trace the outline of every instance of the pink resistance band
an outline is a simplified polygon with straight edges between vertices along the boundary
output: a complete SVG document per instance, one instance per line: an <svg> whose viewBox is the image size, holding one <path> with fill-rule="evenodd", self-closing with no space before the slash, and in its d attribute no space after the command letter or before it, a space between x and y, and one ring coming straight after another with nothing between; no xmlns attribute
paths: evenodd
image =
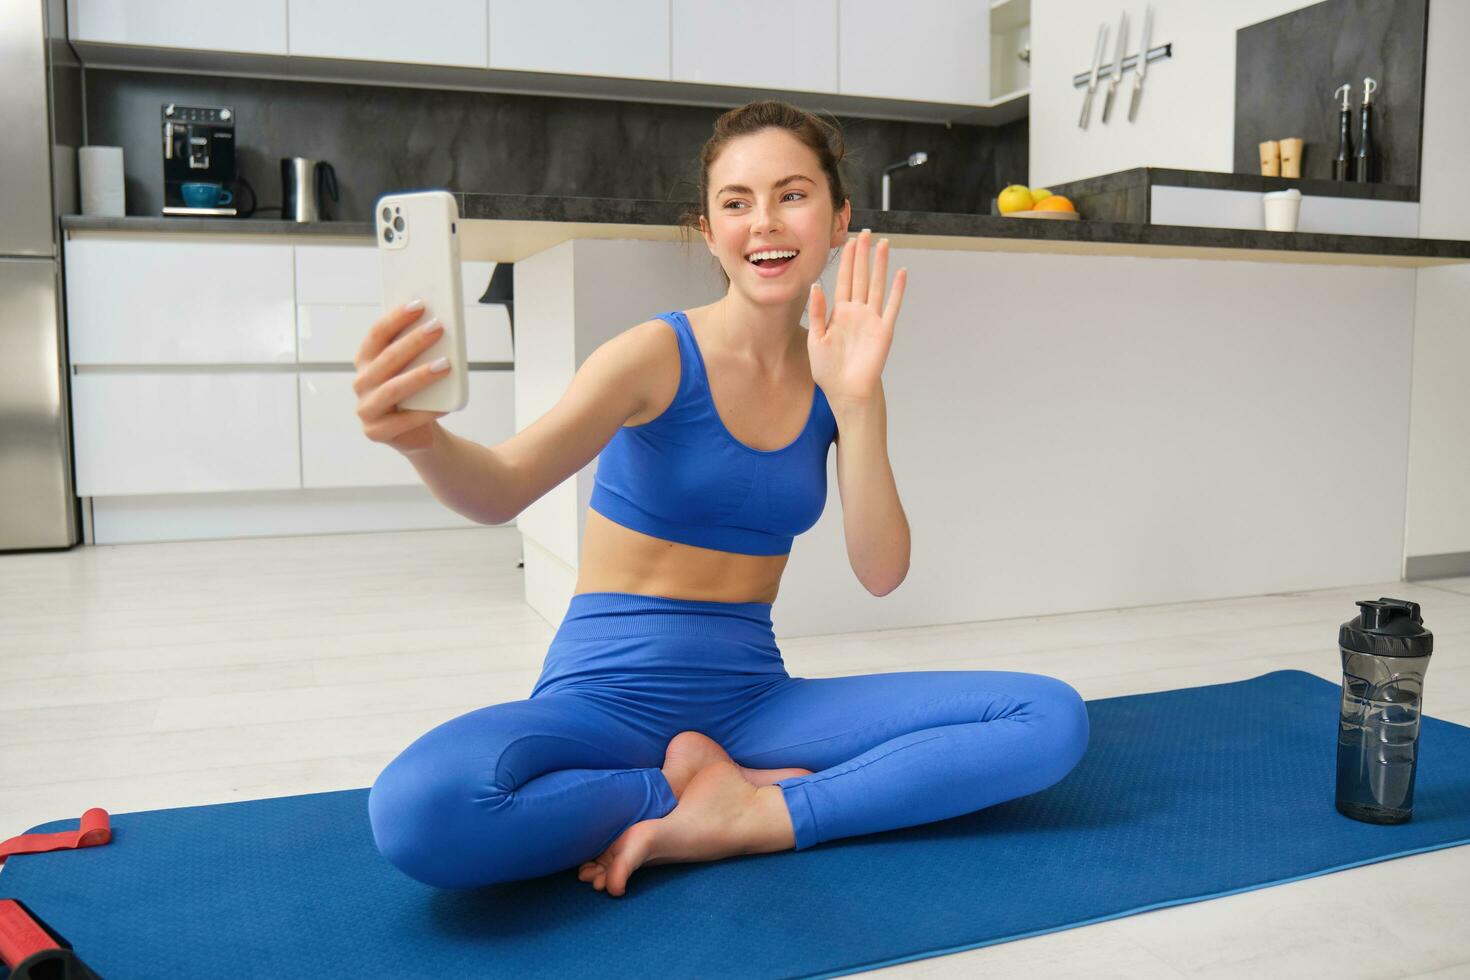
<svg viewBox="0 0 1470 980"><path fill-rule="evenodd" d="M11 855L90 847L107 844L112 838L108 812L101 808L91 808L81 816L79 830L40 834L27 834L15 837L0 843L0 865Z"/></svg>

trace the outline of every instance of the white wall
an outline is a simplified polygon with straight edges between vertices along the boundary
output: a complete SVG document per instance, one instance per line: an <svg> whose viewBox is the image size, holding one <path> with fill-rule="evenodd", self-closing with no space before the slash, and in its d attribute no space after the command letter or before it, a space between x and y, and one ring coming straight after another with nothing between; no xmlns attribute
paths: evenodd
<svg viewBox="0 0 1470 980"><path fill-rule="evenodd" d="M1470 266L1420 269L1417 277L1406 533L1406 556L1423 556L1470 552ZM1465 56L1470 40L1470 4L1460 0L1430 0L1421 187L1420 232L1421 236L1470 240L1470 202L1465 193L1466 160L1470 160L1470 116L1464 105L1465 92L1470 92L1470 59Z"/></svg>
<svg viewBox="0 0 1470 980"><path fill-rule="evenodd" d="M1076 126L1083 93L1070 84L1072 74L1090 67L1098 23L1106 18L1111 33L1104 61L1110 61L1120 7L1106 7L1082 0L1032 0L1030 185L1040 186L1142 166L1232 171L1236 30L1311 5L1297 0L1244 0L1224 6L1191 0L1154 0L1154 44L1176 42L1175 57L1150 64L1137 122L1115 113L1108 125L1101 124L1099 102L1087 131ZM1406 512L1405 556L1413 557L1470 552L1470 358L1470 267L1423 268L1417 273ZM1419 235L1470 240L1470 197L1463 192L1470 151L1470 114L1464 109L1464 93L1470 90L1470 1L1430 0ZM1129 3L1131 54L1139 47L1145 4Z"/></svg>
<svg viewBox="0 0 1470 980"><path fill-rule="evenodd" d="M1233 168L1233 139L1236 30L1312 4L1294 0L1238 0L1224 5L1196 0L1150 0L1154 13L1152 46L1173 41L1175 56L1149 64L1137 120L1128 122L1125 86L1132 86L1133 74L1126 72L1120 85L1121 107L1116 104L1108 125L1101 122L1103 82L1095 98L1088 129L1077 126L1084 90L1071 86L1072 75L1091 68L1098 27L1105 20L1110 27L1103 63L1112 61L1119 16L1125 8L1130 16L1128 53L1135 53L1140 43L1146 4L1140 0L1114 5L1087 0L1032 0L1032 44L1030 110L1030 185L1041 186L1143 166L1230 172Z"/></svg>

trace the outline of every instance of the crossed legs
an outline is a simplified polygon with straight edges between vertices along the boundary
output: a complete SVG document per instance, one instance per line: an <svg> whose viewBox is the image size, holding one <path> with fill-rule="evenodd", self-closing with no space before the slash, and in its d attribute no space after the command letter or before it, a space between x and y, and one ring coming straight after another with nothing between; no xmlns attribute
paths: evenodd
<svg viewBox="0 0 1470 980"><path fill-rule="evenodd" d="M629 875L647 860L703 860L707 857L680 857L676 846L659 857L658 833L679 831L685 838L736 806L750 811L736 837L720 846L732 854L772 847L773 816L785 817L789 845L800 851L821 842L946 819L1045 789L1065 776L1081 758L1088 740L1088 714L1080 696L1066 683L1043 675L994 671L915 671L817 679L791 678L762 682L738 712L711 719L639 712L633 701L569 689L479 709L444 723L411 744L381 773L369 796L369 812L377 845L389 860L412 877L438 887L465 888L538 876L607 859L606 871L633 838L648 840L602 883L620 895ZM689 776L679 798L667 774L690 768L669 752L675 734L696 730L715 743L715 752ZM660 821L687 802L680 819L652 828L637 825Z"/></svg>

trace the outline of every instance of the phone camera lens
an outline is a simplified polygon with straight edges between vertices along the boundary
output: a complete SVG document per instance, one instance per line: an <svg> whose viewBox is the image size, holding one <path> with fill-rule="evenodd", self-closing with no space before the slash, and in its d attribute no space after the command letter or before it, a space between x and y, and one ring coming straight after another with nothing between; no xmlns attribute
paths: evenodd
<svg viewBox="0 0 1470 980"><path fill-rule="evenodd" d="M392 224L395 230L402 232L404 229L405 224L402 217L398 216L393 219Z"/></svg>
<svg viewBox="0 0 1470 980"><path fill-rule="evenodd" d="M383 237L386 242L391 243L394 239L394 231L390 228L385 228L383 231Z"/></svg>
<svg viewBox="0 0 1470 980"><path fill-rule="evenodd" d="M385 206L382 210L381 215L384 223L389 223L392 217L392 213L389 207Z"/></svg>

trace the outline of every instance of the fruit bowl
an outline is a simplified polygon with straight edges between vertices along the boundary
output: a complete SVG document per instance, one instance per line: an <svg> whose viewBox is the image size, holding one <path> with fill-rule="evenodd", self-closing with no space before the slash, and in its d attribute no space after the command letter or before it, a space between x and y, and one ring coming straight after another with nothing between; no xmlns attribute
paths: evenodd
<svg viewBox="0 0 1470 980"><path fill-rule="evenodd" d="M1022 210L1003 213L1002 217L1027 218L1033 218L1076 221L1082 219L1079 213L1071 211L1049 210Z"/></svg>

